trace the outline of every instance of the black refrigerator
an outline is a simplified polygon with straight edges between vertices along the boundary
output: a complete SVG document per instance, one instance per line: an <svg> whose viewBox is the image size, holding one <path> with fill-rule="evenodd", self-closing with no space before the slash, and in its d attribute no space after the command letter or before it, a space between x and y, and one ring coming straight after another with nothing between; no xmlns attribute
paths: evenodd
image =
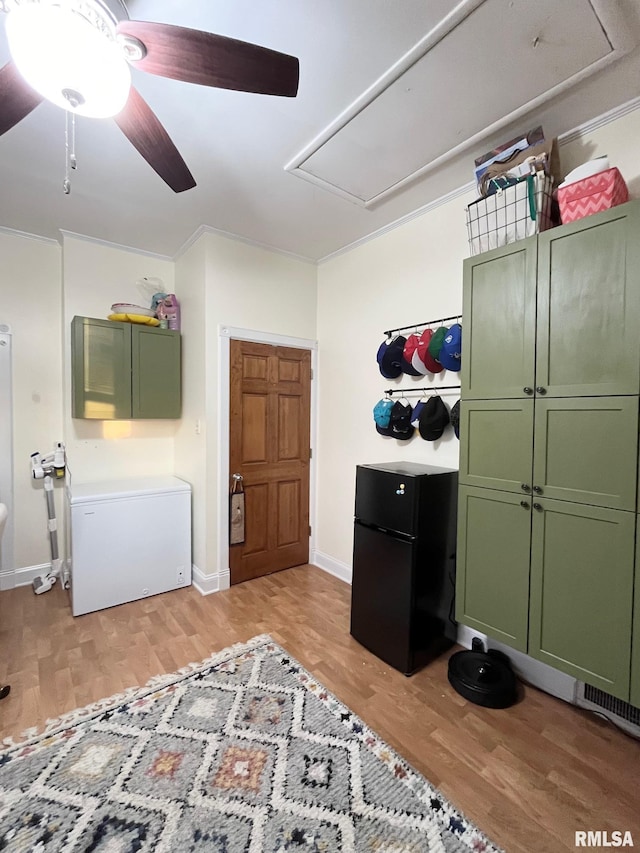
<svg viewBox="0 0 640 853"><path fill-rule="evenodd" d="M351 634L360 643L392 667L408 675L452 645L456 638L456 625L454 618L456 519L458 474L456 470L406 462L357 465L351 617Z"/></svg>

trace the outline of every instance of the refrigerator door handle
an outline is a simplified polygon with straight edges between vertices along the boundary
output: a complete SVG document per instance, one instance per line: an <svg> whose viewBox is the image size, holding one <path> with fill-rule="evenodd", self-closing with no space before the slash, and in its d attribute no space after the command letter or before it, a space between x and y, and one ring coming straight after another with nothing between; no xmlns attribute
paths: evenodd
<svg viewBox="0 0 640 853"><path fill-rule="evenodd" d="M381 526L366 522L356 517L355 520L355 524L365 527L370 530L377 531L396 539L407 542L414 542L418 538L414 535L382 527Z"/></svg>

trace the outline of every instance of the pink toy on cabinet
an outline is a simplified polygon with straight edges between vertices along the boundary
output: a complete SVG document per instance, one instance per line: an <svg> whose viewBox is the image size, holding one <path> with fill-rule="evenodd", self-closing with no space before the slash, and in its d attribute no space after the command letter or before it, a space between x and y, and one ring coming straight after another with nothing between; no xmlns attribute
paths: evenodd
<svg viewBox="0 0 640 853"><path fill-rule="evenodd" d="M180 331L180 306L175 294L168 294L158 302L156 314L162 325L162 321L166 319L169 329Z"/></svg>

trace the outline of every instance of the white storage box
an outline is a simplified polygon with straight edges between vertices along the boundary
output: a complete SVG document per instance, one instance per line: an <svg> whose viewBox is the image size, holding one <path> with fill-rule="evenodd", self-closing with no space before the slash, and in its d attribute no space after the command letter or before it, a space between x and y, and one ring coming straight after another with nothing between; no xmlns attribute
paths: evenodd
<svg viewBox="0 0 640 853"><path fill-rule="evenodd" d="M191 581L191 486L184 481L172 476L158 476L89 484L67 486L68 516L70 527L68 565L70 569L72 611L74 616L109 607L188 585Z"/></svg>
<svg viewBox="0 0 640 853"><path fill-rule="evenodd" d="M533 235L552 227L553 178L542 171L522 179L516 184L496 192L469 205L466 212L469 243L471 255L479 254Z"/></svg>

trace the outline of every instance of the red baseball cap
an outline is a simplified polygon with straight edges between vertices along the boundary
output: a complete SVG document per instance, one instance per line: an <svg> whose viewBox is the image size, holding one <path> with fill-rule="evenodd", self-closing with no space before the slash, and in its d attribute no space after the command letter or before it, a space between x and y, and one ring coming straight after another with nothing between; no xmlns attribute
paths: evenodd
<svg viewBox="0 0 640 853"><path fill-rule="evenodd" d="M429 328L424 330L419 339L417 350L419 357L423 362L429 371L433 373L439 373L444 369L442 364L435 360L429 352L429 344L433 335L433 330Z"/></svg>

